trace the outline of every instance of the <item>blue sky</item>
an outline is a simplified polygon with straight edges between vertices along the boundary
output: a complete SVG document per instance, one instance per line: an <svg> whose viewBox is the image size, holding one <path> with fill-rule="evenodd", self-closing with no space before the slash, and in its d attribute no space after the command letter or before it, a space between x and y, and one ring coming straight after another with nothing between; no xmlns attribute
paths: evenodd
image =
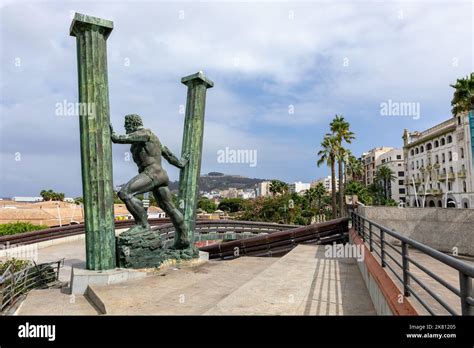
<svg viewBox="0 0 474 348"><path fill-rule="evenodd" d="M117 131L123 132L123 115L136 112L171 150L180 155L184 115L179 113L180 105L185 105L186 87L180 83L181 77L203 70L216 86L208 91L202 172L217 171L254 177L307 182L329 174L328 168L316 166L316 154L329 122L336 112L349 120L357 138L350 147L356 156L376 146L402 147L402 129L422 130L450 117L451 83L473 71L473 6L471 1L405 2L358 1L258 2L214 2L87 1L83 2L37 1L3 1L1 9L0 124L0 196L37 195L41 189L50 188L70 196L81 195L79 139L79 126L77 116L57 116L55 110L56 103L77 101L77 74L75 38L68 36L72 13L79 12L113 20L115 27L108 40L108 60L111 119ZM420 103L421 116L418 120L408 117L389 117L380 115L380 104L389 100ZM126 157L127 145L114 145L114 182L120 185L136 174L136 166ZM257 166L217 162L217 151L227 148L257 150ZM166 164L171 179L176 179L179 171Z"/></svg>

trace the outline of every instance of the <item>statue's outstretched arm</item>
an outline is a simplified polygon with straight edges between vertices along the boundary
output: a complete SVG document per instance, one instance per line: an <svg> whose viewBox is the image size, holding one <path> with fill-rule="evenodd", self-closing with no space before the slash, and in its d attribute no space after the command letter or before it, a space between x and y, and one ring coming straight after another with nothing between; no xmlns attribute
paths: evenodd
<svg viewBox="0 0 474 348"><path fill-rule="evenodd" d="M129 144L142 142L146 142L150 140L150 137L147 135L128 134L124 135L117 135L114 131L112 127L112 125L110 125L111 135L111 139L113 143L124 144Z"/></svg>
<svg viewBox="0 0 474 348"><path fill-rule="evenodd" d="M163 156L170 164L175 166L179 168L184 168L186 165L188 161L189 156L186 155L182 157L184 158L179 159L165 146L162 145L162 154Z"/></svg>

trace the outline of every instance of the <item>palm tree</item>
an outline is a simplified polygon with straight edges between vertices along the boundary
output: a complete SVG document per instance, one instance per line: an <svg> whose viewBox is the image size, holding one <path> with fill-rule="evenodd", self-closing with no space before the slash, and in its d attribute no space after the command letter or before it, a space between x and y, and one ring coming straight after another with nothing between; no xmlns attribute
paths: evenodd
<svg viewBox="0 0 474 348"><path fill-rule="evenodd" d="M269 190L274 196L279 193L287 193L289 188L287 183L283 182L279 180L272 180L270 184Z"/></svg>
<svg viewBox="0 0 474 348"><path fill-rule="evenodd" d="M382 183L383 191L384 198L387 200L391 198L390 190L391 186L391 182L397 179L394 172L388 167L386 166L381 166L377 171L376 175L376 179L377 181Z"/></svg>
<svg viewBox="0 0 474 348"><path fill-rule="evenodd" d="M348 161L346 164L346 168L347 178L346 182L350 180L355 181L360 181L361 178L364 172L364 168L362 162L350 153L348 157Z"/></svg>
<svg viewBox="0 0 474 348"><path fill-rule="evenodd" d="M320 211L322 207L323 199L326 196L327 192L326 188L322 182L319 182L314 188L314 193L317 204L317 213L320 214Z"/></svg>
<svg viewBox="0 0 474 348"><path fill-rule="evenodd" d="M339 213L341 217L343 215L344 203L344 184L343 180L344 176L343 171L343 166L347 156L347 150L343 146L343 142L350 144L353 139L355 139L354 133L350 129L350 124L340 115L335 115L335 118L331 121L330 126L331 131L335 137L337 146L336 157L338 161L339 191Z"/></svg>
<svg viewBox="0 0 474 348"><path fill-rule="evenodd" d="M453 115L454 115L474 109L474 73L471 73L471 75L461 79L457 79L456 85L449 85L454 88L455 90L451 104L453 106L452 111Z"/></svg>
<svg viewBox="0 0 474 348"><path fill-rule="evenodd" d="M321 144L321 150L318 151L319 158L317 162L318 167L325 163L331 168L331 184L332 188L331 193L332 199L331 203L332 211L332 217L336 218L337 209L336 196L336 191L335 168L335 160L337 152L337 141L336 137L330 134L326 134Z"/></svg>

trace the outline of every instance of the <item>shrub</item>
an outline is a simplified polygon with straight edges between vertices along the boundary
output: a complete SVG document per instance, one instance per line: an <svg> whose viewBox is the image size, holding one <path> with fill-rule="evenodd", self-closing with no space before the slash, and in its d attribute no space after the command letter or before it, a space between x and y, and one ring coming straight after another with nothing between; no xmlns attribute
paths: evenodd
<svg viewBox="0 0 474 348"><path fill-rule="evenodd" d="M42 225L35 225L28 222L21 222L17 221L12 223L2 224L0 226L0 236L17 234L18 233L22 233L31 231L40 230L48 228L48 226Z"/></svg>

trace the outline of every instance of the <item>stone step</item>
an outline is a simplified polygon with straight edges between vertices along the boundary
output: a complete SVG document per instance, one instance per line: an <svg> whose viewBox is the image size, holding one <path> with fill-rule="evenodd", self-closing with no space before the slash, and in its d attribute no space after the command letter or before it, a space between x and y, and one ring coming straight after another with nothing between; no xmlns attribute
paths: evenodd
<svg viewBox="0 0 474 348"><path fill-rule="evenodd" d="M86 295L104 314L125 315L182 315L203 314L227 296L278 260L273 258L242 257L228 261L211 261L198 266L179 269L171 268L167 270L160 276L151 276L144 279L129 281L122 283L104 286L90 285Z"/></svg>
<svg viewBox="0 0 474 348"><path fill-rule="evenodd" d="M309 245L299 245L294 249L224 298L204 314L211 315L371 315L375 315L375 310L359 271L355 259L327 259L324 254L325 246Z"/></svg>

